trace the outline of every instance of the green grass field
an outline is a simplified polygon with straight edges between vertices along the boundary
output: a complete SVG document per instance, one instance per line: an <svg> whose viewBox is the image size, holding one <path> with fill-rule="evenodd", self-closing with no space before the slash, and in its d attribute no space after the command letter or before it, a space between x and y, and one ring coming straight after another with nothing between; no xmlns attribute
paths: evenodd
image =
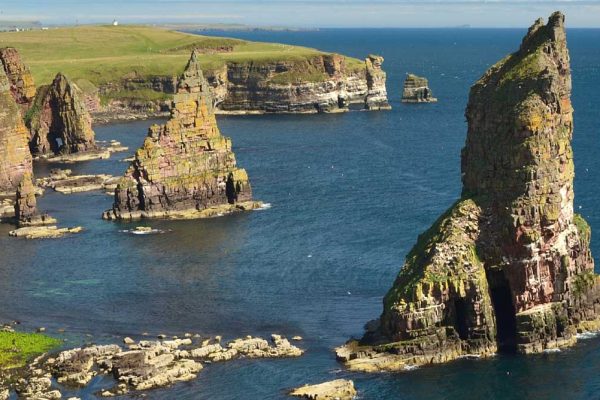
<svg viewBox="0 0 600 400"><path fill-rule="evenodd" d="M19 50L25 63L29 65L37 85L48 84L59 71L76 80L85 79L97 86L116 81L129 76L174 76L182 72L189 57L191 49L195 47L213 49L224 46L233 47L233 51L228 53L207 54L202 56L202 64L206 71L221 67L227 62L243 62L264 63L285 60L303 60L323 53L314 49L280 44L252 42L228 38L200 36L144 26L83 26L77 27L21 32L8 32L0 33L0 47L12 46ZM360 68L363 64L359 59L347 58L347 65L352 68Z"/></svg>
<svg viewBox="0 0 600 400"><path fill-rule="evenodd" d="M58 346L62 343L59 339L52 338L44 335L32 333L0 332L0 369L6 369L22 367L31 359Z"/></svg>

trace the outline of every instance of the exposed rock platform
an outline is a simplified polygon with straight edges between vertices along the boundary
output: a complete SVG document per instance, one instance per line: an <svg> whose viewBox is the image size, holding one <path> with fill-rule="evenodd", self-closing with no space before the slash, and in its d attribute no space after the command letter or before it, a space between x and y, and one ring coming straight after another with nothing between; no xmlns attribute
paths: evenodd
<svg viewBox="0 0 600 400"><path fill-rule="evenodd" d="M289 395L311 400L350 400L354 399L357 393L354 387L353 381L342 379L335 380L314 385L307 385L293 390Z"/></svg>

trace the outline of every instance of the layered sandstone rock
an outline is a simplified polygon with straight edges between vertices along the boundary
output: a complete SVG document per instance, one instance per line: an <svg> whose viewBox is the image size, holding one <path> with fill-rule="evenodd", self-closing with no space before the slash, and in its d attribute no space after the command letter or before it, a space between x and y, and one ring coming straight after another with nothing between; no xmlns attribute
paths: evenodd
<svg viewBox="0 0 600 400"><path fill-rule="evenodd" d="M437 98L434 98L429 86L427 78L417 76L413 74L407 74L404 84L402 102L409 103L425 103L437 102Z"/></svg>
<svg viewBox="0 0 600 400"><path fill-rule="evenodd" d="M386 74L382 69L383 57L374 55L370 55L365 61L366 71L366 76L368 91L365 100L365 108L369 110L380 110L391 109L387 99L387 92L385 84L386 82Z"/></svg>
<svg viewBox="0 0 600 400"><path fill-rule="evenodd" d="M442 362L465 356L484 356L499 350L529 353L571 345L576 342L576 332L600 328L600 287L589 248L590 228L582 217L573 213L573 186L574 168L571 144L572 131L571 78L563 15L555 12L546 24L540 19L531 27L519 50L496 64L472 87L466 113L468 124L467 141L462 153L463 197L424 234L420 236L392 288L385 297L383 314L379 320L369 325L367 333L361 342L351 342L338 350L338 357L351 368L369 371L402 369L409 365Z"/></svg>
<svg viewBox="0 0 600 400"><path fill-rule="evenodd" d="M60 72L50 86L41 87L36 97L28 122L31 133L30 147L33 155L49 155L96 151L95 136L91 126L91 118L86 108L81 91L73 82Z"/></svg>
<svg viewBox="0 0 600 400"><path fill-rule="evenodd" d="M4 48L0 48L0 61L7 76L10 83L10 90L13 97L21 109L22 115L25 115L31 106L36 94L36 89L33 77L28 67L23 62L18 52L15 48L8 47Z"/></svg>
<svg viewBox="0 0 600 400"><path fill-rule="evenodd" d="M209 88L198 63L197 55L194 51L177 86L177 93L174 97L170 120L164 125L151 127L143 146L137 151L134 159L116 190L114 208L104 213L104 219L134 219L144 217L197 218L226 212L257 207L258 203L252 202L252 192L246 171L236 167L236 160L231 148L231 140L221 135L217 126Z"/></svg>
<svg viewBox="0 0 600 400"><path fill-rule="evenodd" d="M337 54L323 54L305 59L294 59L275 61L228 62L220 67L205 72L217 114L305 113L322 113L343 112L355 107L370 110L391 109L387 99L386 82L386 75L381 66L384 58L372 55L366 58L363 64ZM162 100L149 100L135 99L135 92L139 90L150 90L170 94L177 92L177 80L170 76L144 77L135 74L117 83L111 83L99 88L108 98L113 91L131 91L132 99L119 98L111 101L94 115L95 121L106 122L113 119L134 119L162 115L170 107Z"/></svg>
<svg viewBox="0 0 600 400"><path fill-rule="evenodd" d="M4 69L0 68L0 193L10 194L14 194L17 187L21 181L24 174L32 172L32 161L30 152L27 144L28 136L27 130L23 122L20 109L11 94L11 85Z"/></svg>

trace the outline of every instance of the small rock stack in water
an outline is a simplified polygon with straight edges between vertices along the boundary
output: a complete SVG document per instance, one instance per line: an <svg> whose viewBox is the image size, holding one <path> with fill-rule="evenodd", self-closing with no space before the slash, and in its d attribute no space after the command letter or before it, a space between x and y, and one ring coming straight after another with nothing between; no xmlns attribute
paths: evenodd
<svg viewBox="0 0 600 400"><path fill-rule="evenodd" d="M582 217L573 213L573 178L571 78L563 15L555 12L546 24L540 19L531 27L519 50L494 66L472 87L466 114L468 122L467 141L462 153L463 195L418 241L384 301L384 310L380 319L368 325L367 333L361 342L352 341L338 349L338 357L353 369L369 371L402 369L409 365L442 362L469 355L484 356L502 350L530 353L572 345L576 342L576 332L599 329L600 287L589 248L590 228Z"/></svg>
<svg viewBox="0 0 600 400"><path fill-rule="evenodd" d="M403 93L402 102L407 103L426 103L437 102L437 98L434 98L428 84L428 80L426 78L417 76L413 74L408 74L405 80L404 85Z"/></svg>
<svg viewBox="0 0 600 400"><path fill-rule="evenodd" d="M251 202L252 194L246 170L237 168L234 154L231 150L231 140L221 135L217 126L209 87L200 68L196 52L193 52L185 70L179 80L172 106L171 117L165 125L153 125L143 145L136 153L134 160L116 189L113 209L104 213L104 219L133 219L145 217L198 218L223 214L237 210L257 208L261 203Z"/></svg>

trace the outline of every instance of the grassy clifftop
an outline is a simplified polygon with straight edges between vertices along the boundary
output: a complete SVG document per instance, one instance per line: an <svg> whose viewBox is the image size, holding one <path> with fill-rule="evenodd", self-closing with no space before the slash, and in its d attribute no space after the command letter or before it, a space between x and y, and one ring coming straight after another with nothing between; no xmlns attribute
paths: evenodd
<svg viewBox="0 0 600 400"><path fill-rule="evenodd" d="M192 48L196 47L206 49L206 53L200 61L204 70L213 70L222 66L227 62L242 62L265 63L279 61L305 60L324 53L314 49L281 44L253 42L235 39L194 35L145 26L82 26L41 31L13 32L0 33L0 47L12 46L20 51L24 60L30 67L37 85L50 83L58 71L62 72L74 79L85 79L97 86L134 74L138 76L168 76L178 74L182 72ZM362 64L360 60L348 58L347 65L358 67Z"/></svg>

